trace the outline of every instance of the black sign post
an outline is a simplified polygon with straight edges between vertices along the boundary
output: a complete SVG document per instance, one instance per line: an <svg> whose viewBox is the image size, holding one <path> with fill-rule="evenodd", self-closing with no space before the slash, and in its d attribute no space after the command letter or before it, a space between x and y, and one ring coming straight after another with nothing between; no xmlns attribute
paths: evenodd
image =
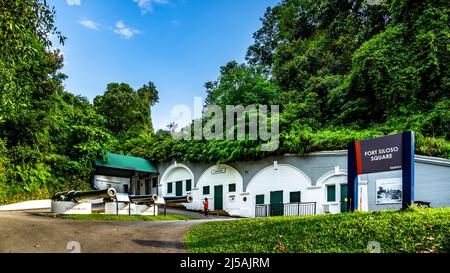
<svg viewBox="0 0 450 273"><path fill-rule="evenodd" d="M414 161L415 141L415 137L414 132L406 132L402 134L403 149L402 152L403 159L402 170L402 183L403 199L402 206L404 210L414 203Z"/></svg>
<svg viewBox="0 0 450 273"><path fill-rule="evenodd" d="M402 203L402 207L406 208L411 205L414 201L414 132L403 132L405 133L376 138L356 141L349 143L348 148L348 208L350 212L358 209L358 175L372 173L402 170L402 190L403 194Z"/></svg>

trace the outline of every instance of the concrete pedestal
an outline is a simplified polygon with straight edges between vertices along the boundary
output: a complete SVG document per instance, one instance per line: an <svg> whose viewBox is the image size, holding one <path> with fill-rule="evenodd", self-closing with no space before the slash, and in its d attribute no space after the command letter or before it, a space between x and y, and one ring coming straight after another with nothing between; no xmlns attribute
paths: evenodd
<svg viewBox="0 0 450 273"><path fill-rule="evenodd" d="M158 206L154 205L146 206L148 205L139 205L131 203L120 203L113 202L109 203L105 203L105 214L116 215L148 215L152 216L154 215L158 215Z"/></svg>
<svg viewBox="0 0 450 273"><path fill-rule="evenodd" d="M59 214L91 214L92 212L92 207L91 203L78 203L62 201L51 201L51 209L52 213Z"/></svg>

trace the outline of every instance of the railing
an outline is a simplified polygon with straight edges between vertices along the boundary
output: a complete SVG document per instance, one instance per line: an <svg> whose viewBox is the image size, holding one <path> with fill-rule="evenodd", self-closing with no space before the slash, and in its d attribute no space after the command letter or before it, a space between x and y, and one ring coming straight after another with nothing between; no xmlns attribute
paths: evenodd
<svg viewBox="0 0 450 273"><path fill-rule="evenodd" d="M293 216L312 215L316 215L316 202L308 202L304 203L294 203L270 205L256 205L255 212L255 217L259 217L282 216Z"/></svg>

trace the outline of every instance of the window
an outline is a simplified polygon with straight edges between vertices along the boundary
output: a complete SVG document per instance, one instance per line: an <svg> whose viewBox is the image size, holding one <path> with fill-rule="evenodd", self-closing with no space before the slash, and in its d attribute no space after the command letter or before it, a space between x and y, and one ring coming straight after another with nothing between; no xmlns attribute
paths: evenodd
<svg viewBox="0 0 450 273"><path fill-rule="evenodd" d="M260 205L265 204L265 196L263 195L256 195L256 205Z"/></svg>
<svg viewBox="0 0 450 273"><path fill-rule="evenodd" d="M336 202L336 186L334 185L331 185L327 186L327 202Z"/></svg>
<svg viewBox="0 0 450 273"><path fill-rule="evenodd" d="M207 195L210 194L210 187L208 186L204 186L203 189L203 195Z"/></svg>
<svg viewBox="0 0 450 273"><path fill-rule="evenodd" d="M301 192L299 191L297 192L290 192L290 203L300 203L301 201Z"/></svg>
<svg viewBox="0 0 450 273"><path fill-rule="evenodd" d="M229 184L229 192L236 192L236 184Z"/></svg>
<svg viewBox="0 0 450 273"><path fill-rule="evenodd" d="M168 187L167 192L168 194L173 192L173 183L168 183Z"/></svg>
<svg viewBox="0 0 450 273"><path fill-rule="evenodd" d="M157 187L158 180L157 177L154 177L152 180L152 187L155 188Z"/></svg>
<svg viewBox="0 0 450 273"><path fill-rule="evenodd" d="M192 180L186 180L186 191L191 191L192 189Z"/></svg>

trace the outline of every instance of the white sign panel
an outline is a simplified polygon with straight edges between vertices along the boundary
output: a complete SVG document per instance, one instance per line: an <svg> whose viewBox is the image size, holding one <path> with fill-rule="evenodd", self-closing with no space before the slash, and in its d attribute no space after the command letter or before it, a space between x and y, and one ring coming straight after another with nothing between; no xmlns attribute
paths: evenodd
<svg viewBox="0 0 450 273"><path fill-rule="evenodd" d="M118 202L130 202L129 195L126 193L116 193L116 197Z"/></svg>
<svg viewBox="0 0 450 273"><path fill-rule="evenodd" d="M389 178L387 179L380 179L376 180L376 204L402 204L402 178Z"/></svg>

